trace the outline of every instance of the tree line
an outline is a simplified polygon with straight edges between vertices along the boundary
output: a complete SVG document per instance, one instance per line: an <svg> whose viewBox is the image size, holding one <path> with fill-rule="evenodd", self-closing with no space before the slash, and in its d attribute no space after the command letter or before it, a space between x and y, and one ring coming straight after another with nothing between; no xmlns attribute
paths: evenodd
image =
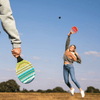
<svg viewBox="0 0 100 100"><path fill-rule="evenodd" d="M62 89L64 88L60 87L55 87L54 89L50 89L44 90L39 89L36 91L32 90L28 90L23 88L23 90L20 90L20 86L17 84L15 80L11 79L12 80L9 80L5 82L1 82L0 85L0 92L20 92L24 93L28 92L26 93L31 92L35 92L46 93L59 92L63 92L61 93L65 92L69 92ZM86 88L88 89L84 92L89 93L100 93L100 90L93 87L94 86L90 86Z"/></svg>

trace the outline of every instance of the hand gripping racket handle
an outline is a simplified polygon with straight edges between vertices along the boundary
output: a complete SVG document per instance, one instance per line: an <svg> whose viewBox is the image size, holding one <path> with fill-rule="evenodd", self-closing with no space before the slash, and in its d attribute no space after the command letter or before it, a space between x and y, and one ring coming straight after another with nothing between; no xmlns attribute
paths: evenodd
<svg viewBox="0 0 100 100"><path fill-rule="evenodd" d="M22 61L23 60L19 55L17 58L17 63Z"/></svg>

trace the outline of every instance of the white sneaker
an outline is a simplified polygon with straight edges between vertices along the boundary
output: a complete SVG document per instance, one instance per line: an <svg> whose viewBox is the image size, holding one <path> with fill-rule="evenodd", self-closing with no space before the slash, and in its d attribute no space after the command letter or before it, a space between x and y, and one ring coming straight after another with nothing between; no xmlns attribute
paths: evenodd
<svg viewBox="0 0 100 100"><path fill-rule="evenodd" d="M71 92L71 96L75 95L74 94L75 89L73 88L74 89L70 90Z"/></svg>
<svg viewBox="0 0 100 100"><path fill-rule="evenodd" d="M85 97L85 94L83 90L81 92L81 96L84 97Z"/></svg>

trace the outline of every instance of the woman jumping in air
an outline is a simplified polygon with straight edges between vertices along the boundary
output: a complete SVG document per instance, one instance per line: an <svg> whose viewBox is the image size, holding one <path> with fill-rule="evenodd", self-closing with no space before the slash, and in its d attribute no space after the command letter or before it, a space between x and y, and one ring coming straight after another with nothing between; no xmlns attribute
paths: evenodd
<svg viewBox="0 0 100 100"><path fill-rule="evenodd" d="M77 81L75 77L75 75L73 63L75 60L77 63L81 63L81 59L78 54L75 50L76 50L76 46L75 45L71 45L69 48L70 40L70 35L74 33L72 30L71 30L69 34L68 35L67 42L66 40L65 53L63 57L64 61L63 71L64 77L64 79L66 84L70 89L72 97L74 94L75 89L73 88L69 81L69 73L70 75L72 80L79 89L82 97L86 96L85 95L84 91L81 89L80 85Z"/></svg>

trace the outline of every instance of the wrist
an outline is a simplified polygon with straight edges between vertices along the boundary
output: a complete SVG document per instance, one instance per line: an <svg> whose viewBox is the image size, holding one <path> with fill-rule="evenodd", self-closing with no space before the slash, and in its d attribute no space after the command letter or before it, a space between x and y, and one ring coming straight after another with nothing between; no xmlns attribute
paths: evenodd
<svg viewBox="0 0 100 100"><path fill-rule="evenodd" d="M70 36L72 34L70 33L67 35Z"/></svg>
<svg viewBox="0 0 100 100"><path fill-rule="evenodd" d="M72 34L72 32L69 33Z"/></svg>

